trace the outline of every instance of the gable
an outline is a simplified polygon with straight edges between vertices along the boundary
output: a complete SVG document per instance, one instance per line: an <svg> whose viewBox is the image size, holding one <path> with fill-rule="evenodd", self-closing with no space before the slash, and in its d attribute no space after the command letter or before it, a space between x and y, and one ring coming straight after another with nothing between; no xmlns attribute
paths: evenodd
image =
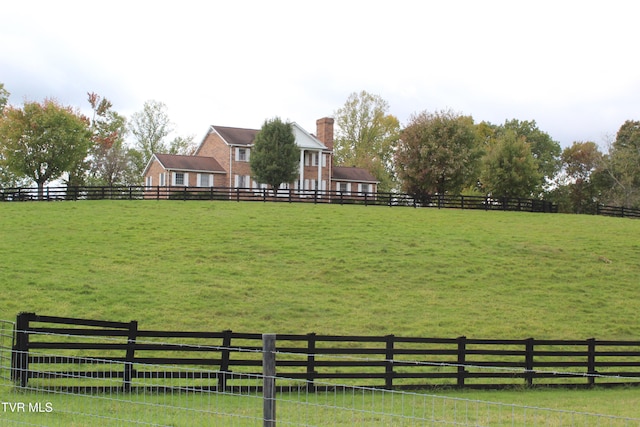
<svg viewBox="0 0 640 427"><path fill-rule="evenodd" d="M302 149L325 150L329 149L318 139L314 136L310 134L296 123L294 122L292 126L295 137L296 144Z"/></svg>

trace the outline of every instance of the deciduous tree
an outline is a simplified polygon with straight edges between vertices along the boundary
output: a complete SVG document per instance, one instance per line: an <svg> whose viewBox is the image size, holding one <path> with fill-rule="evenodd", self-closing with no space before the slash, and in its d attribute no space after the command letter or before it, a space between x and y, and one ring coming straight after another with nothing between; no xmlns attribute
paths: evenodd
<svg viewBox="0 0 640 427"><path fill-rule="evenodd" d="M558 142L553 140L549 134L539 129L535 120L529 120L522 121L515 119L505 121L504 125L498 127L498 135L505 132L514 132L517 137L524 137L526 141L529 145L533 156L536 162L539 173L540 181L539 186L540 190L552 182L559 170L561 165L560 157L562 148Z"/></svg>
<svg viewBox="0 0 640 427"><path fill-rule="evenodd" d="M268 184L275 193L282 183L293 183L298 175L300 152L296 142L291 123L286 123L277 117L271 120L266 120L255 138L254 145L251 152L250 164L253 177L257 182Z"/></svg>
<svg viewBox="0 0 640 427"><path fill-rule="evenodd" d="M131 117L129 124L129 129L134 139L134 148L141 153L138 169L140 176L151 157L154 153L167 153L170 147L166 144L165 139L173 130L172 125L167 112L167 108L165 104L161 102L151 100L144 103L142 111L134 113Z"/></svg>
<svg viewBox="0 0 640 427"><path fill-rule="evenodd" d="M603 156L595 142L588 141L586 142L574 142L571 146L564 149L561 156L563 169L563 173L559 175L559 180L558 185L566 189L567 198L570 204L567 210L576 213L593 212L598 194L598 189L591 179L592 174L602 165Z"/></svg>
<svg viewBox="0 0 640 427"><path fill-rule="evenodd" d="M538 165L532 153L530 145L524 136L517 135L515 131L507 131L501 133L489 147L484 159L480 180L483 188L486 193L495 197L524 198L532 198L540 183L541 173L538 169Z"/></svg>
<svg viewBox="0 0 640 427"><path fill-rule="evenodd" d="M1 114L5 106L7 105L10 93L4 88L4 84L0 82L0 114Z"/></svg>
<svg viewBox="0 0 640 427"><path fill-rule="evenodd" d="M151 157L155 153L183 154L188 155L195 153L194 136L182 137L179 136L168 142L167 139L174 130L173 125L168 114L167 107L164 103L153 100L146 101L141 112L133 113L129 123L129 129L134 139L134 148L139 154L133 156L141 180L142 178L142 173Z"/></svg>
<svg viewBox="0 0 640 427"><path fill-rule="evenodd" d="M352 93L342 108L338 109L334 114L336 126L336 135L334 147L334 161L337 166L354 166L364 168L370 171L380 183L378 187L380 191L388 191L396 186L394 169L393 152L399 136L400 126L398 119L394 116L387 113L389 105L381 96L362 91L358 93Z"/></svg>
<svg viewBox="0 0 640 427"><path fill-rule="evenodd" d="M462 188L477 180L479 161L481 151L472 117L458 114L449 110L432 113L424 112L412 116L407 127L402 132L395 156L397 170L404 191L413 195L420 200L428 199L429 195L449 193L459 194Z"/></svg>
<svg viewBox="0 0 640 427"><path fill-rule="evenodd" d="M627 120L620 128L610 148L607 157L605 155L603 171L607 176L597 176L600 181L608 184L608 189L604 195L603 202L614 205L636 208L640 206L640 121Z"/></svg>
<svg viewBox="0 0 640 427"><path fill-rule="evenodd" d="M129 183L127 178L131 175L132 163L129 151L125 144L124 139L127 133L126 119L113 110L113 105L109 100L94 93L88 93L88 100L94 113L91 122L92 138L93 144L89 160L90 164L88 182L93 185L105 185L110 186L120 184L136 184L140 179Z"/></svg>
<svg viewBox="0 0 640 427"><path fill-rule="evenodd" d="M0 139L4 142L2 156L8 169L18 176L27 177L37 183L39 196L42 196L44 184L50 180L56 179L76 165L86 157L90 144L89 120L70 107L63 106L53 100L46 100L42 103L34 102L25 102L23 108L5 107L0 125Z"/></svg>

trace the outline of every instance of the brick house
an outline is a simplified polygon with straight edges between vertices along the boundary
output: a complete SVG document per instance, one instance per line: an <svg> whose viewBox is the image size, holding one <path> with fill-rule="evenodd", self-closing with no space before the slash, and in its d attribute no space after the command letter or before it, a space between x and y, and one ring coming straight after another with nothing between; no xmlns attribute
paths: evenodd
<svg viewBox="0 0 640 427"><path fill-rule="evenodd" d="M193 156L162 154L157 153L153 155L144 171L145 185L149 187L207 187L240 188L254 190L261 190L267 186L252 179L250 165L250 157L254 139L259 130L221 126L211 126ZM296 143L300 149L299 175L297 181L282 185L281 188L294 190L298 195L318 190L319 194L337 194L357 196L377 191L378 182L370 172L364 169L352 167L333 167L333 118L322 118L316 121L316 135L311 134L296 123L292 123Z"/></svg>

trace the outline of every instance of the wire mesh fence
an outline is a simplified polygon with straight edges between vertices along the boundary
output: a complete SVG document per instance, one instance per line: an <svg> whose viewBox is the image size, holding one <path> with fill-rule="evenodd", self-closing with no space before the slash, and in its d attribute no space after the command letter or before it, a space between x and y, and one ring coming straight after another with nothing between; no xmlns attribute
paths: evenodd
<svg viewBox="0 0 640 427"><path fill-rule="evenodd" d="M384 389L344 385L315 381L312 385L304 380L275 376L276 387L274 415L272 419L265 419L265 379L274 379L263 375L235 372L223 372L202 367L169 366L137 363L129 387L124 390L121 373L127 372L127 362L87 357L78 357L30 351L29 357L33 362L28 385L22 388L15 379L21 377L10 362L21 355L11 348L13 323L0 323L0 356L2 377L0 381L0 425L63 426L192 426L196 425L241 426L269 425L292 426L423 426L445 425L466 426L639 426L640 419L541 408L451 397L430 393L393 391Z"/></svg>

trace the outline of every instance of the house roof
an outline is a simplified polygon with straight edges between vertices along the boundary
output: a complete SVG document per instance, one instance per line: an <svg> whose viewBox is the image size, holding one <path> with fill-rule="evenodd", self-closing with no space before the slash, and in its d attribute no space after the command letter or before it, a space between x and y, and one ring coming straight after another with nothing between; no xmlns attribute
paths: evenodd
<svg viewBox="0 0 640 427"><path fill-rule="evenodd" d="M212 130L218 133L227 144L232 145L243 145L247 146L252 145L258 130L252 129L239 128L220 126L211 126Z"/></svg>
<svg viewBox="0 0 640 427"><path fill-rule="evenodd" d="M211 130L217 133L227 144L237 146L248 146L253 145L256 136L259 131L254 129L239 128L220 126L211 126ZM296 123L293 121L292 126L296 144L302 149L327 150L327 147L316 137L309 133Z"/></svg>
<svg viewBox="0 0 640 427"><path fill-rule="evenodd" d="M343 180L346 181L351 181L366 182L377 183L378 181L370 172L365 169L361 168L353 167L336 167L334 166L332 170L332 180L337 181Z"/></svg>
<svg viewBox="0 0 640 427"><path fill-rule="evenodd" d="M181 170L185 171L222 173L226 172L214 157L209 157L182 155L164 154L154 154L154 156L166 170Z"/></svg>

